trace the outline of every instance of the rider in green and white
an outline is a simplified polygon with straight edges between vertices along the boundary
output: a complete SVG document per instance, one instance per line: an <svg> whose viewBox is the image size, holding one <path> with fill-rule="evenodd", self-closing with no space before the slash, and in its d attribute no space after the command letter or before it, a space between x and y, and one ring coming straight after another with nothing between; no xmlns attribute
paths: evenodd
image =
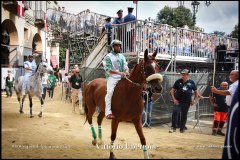
<svg viewBox="0 0 240 160"><path fill-rule="evenodd" d="M107 93L105 97L106 108L105 109L105 114L107 119L113 119L114 117L111 110L111 101L115 86L121 79L127 75L129 75L129 70L128 65L125 58L123 54L120 53L121 49L122 42L116 39L112 41L111 44L112 51L106 55L103 61L103 65L106 72L107 84Z"/></svg>

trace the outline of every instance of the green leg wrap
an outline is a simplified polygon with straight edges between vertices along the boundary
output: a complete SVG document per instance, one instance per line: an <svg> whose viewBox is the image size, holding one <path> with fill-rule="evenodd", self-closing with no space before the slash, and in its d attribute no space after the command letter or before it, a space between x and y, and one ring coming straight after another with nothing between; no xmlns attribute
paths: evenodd
<svg viewBox="0 0 240 160"><path fill-rule="evenodd" d="M93 137L95 141L96 139L96 133L94 128L92 124L90 125L92 133L92 137Z"/></svg>
<svg viewBox="0 0 240 160"><path fill-rule="evenodd" d="M102 139L102 128L100 124L98 127L98 135L99 139Z"/></svg>

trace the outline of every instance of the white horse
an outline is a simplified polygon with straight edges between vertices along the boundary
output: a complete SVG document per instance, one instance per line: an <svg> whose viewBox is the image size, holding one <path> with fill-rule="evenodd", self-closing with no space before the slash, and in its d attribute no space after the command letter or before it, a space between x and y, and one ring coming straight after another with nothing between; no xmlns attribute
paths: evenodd
<svg viewBox="0 0 240 160"><path fill-rule="evenodd" d="M30 118L32 118L34 117L32 113L32 105L33 105L32 101L32 97L35 95L38 97L41 103L41 109L39 114L37 115L40 117L42 117L43 107L44 102L42 98L42 88L41 77L41 73L46 73L49 69L48 65L45 63L40 63L37 68L37 71L33 75L29 77L29 79L27 83L26 92L24 93L28 94L30 105ZM24 113L23 110L23 105L26 95L25 95L22 97L21 91L22 93L23 77L24 76L20 76L17 81L15 81L14 89L15 89L19 103L20 107L19 113ZM21 101L22 99L22 103Z"/></svg>

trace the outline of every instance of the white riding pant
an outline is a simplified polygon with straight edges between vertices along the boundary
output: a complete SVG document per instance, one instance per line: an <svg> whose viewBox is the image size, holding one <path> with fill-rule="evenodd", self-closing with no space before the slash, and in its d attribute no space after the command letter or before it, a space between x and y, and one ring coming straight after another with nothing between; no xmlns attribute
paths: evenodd
<svg viewBox="0 0 240 160"><path fill-rule="evenodd" d="M25 93L27 86L28 81L30 77L30 75L26 74L25 74L23 78L22 92L22 96L23 96L27 93Z"/></svg>
<svg viewBox="0 0 240 160"><path fill-rule="evenodd" d="M107 93L105 97L105 105L106 103L105 113L106 117L108 114L112 114L111 107L111 103L112 97L114 90L115 87L119 80L120 82L121 78L122 77L117 78L109 77L109 79L107 81Z"/></svg>

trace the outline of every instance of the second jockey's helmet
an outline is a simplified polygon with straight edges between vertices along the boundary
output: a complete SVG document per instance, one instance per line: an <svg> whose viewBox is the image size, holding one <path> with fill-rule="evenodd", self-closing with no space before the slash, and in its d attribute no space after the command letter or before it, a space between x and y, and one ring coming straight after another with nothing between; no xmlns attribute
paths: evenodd
<svg viewBox="0 0 240 160"><path fill-rule="evenodd" d="M122 42L120 40L116 39L111 42L111 46L112 50L114 50L113 46L117 44L120 44L122 47Z"/></svg>

